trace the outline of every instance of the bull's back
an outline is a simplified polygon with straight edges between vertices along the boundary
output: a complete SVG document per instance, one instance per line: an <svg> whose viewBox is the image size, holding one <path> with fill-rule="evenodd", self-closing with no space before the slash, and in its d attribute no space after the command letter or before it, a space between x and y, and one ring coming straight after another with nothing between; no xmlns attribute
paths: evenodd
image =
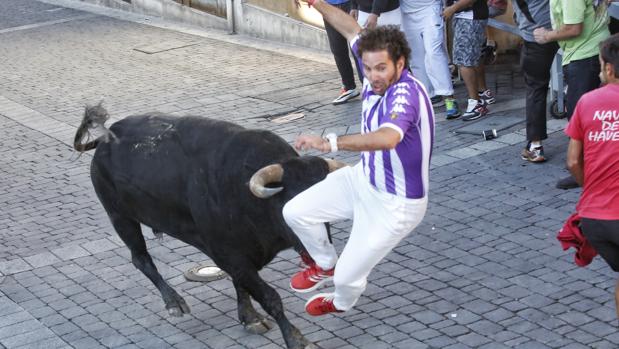
<svg viewBox="0 0 619 349"><path fill-rule="evenodd" d="M201 154L199 150L204 148L203 144L213 142L242 128L238 126L206 119L187 117L176 117L159 114L129 116L110 127L115 139L98 146L93 159L93 182L100 198L115 201L118 210L154 228L171 233L175 230L190 230L192 222L188 195L198 195L189 186L205 179L219 160L211 154ZM100 191L107 192L101 195Z"/></svg>
<svg viewBox="0 0 619 349"><path fill-rule="evenodd" d="M228 234L239 221L239 216L256 215L264 217L267 206L251 195L247 183L252 174L262 167L296 155L289 145L271 132L245 129L235 124L198 117L176 117L159 114L132 116L115 123L110 129L117 140L99 145L93 159L93 183L98 178L95 188L102 200L115 201L120 211L145 224L192 244L196 241L187 240L187 233L201 230L195 225L199 218L203 225L215 230L219 227L226 227L221 233ZM99 191L107 191L107 195L100 195ZM234 212L240 209L244 212Z"/></svg>

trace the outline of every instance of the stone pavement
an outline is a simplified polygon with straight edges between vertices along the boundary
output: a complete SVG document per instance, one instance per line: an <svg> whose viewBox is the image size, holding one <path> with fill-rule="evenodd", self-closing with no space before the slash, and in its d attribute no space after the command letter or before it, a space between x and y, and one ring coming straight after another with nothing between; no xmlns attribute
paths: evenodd
<svg viewBox="0 0 619 349"><path fill-rule="evenodd" d="M246 126L270 129L291 141L300 132L356 133L360 106L358 101L333 108L329 103L338 87L337 75L328 55L166 23L153 18L95 10L76 1L54 0L3 0L0 4L0 189L0 348L280 348L284 342L277 328L263 336L247 334L237 321L235 295L229 279L202 284L184 281L183 271L209 259L194 248L167 237L161 243L148 233L148 247L161 273L190 304L193 313L182 318L169 318L156 288L131 264L128 250L116 236L92 188L89 177L90 153L79 157L70 146L85 104L103 100L115 120L136 113L154 110L179 114L193 114L234 121ZM311 340L326 348L618 348L619 340L612 296L615 276L598 257L587 269L574 266L572 253L562 252L554 236L574 206L580 192L555 190L554 181L564 175L565 139L560 132L565 121L550 120L551 135L544 147L551 160L541 166L522 162L517 155L524 143L523 123L501 132L498 139L484 142L480 136L452 133L463 124L460 120L448 122L438 113L432 170L430 206L424 222L372 272L367 290L355 309L345 314L313 318L302 313L305 297L289 292L288 278L297 269L298 258L290 251L280 254L261 274L280 293L290 320ZM508 64L489 68L489 82L497 92L498 103L492 108L494 117L523 114L523 84L518 68ZM341 250L351 222L335 223L334 242ZM268 119L300 111L305 118L277 125ZM343 152L337 158L353 163L357 155ZM77 10L61 6L74 3Z"/></svg>

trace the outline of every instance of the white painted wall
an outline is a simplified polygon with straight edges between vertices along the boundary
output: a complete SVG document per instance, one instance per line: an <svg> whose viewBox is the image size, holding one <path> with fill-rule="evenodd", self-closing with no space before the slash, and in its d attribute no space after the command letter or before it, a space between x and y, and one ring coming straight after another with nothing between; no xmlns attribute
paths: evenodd
<svg viewBox="0 0 619 349"><path fill-rule="evenodd" d="M221 18L180 4L171 0L134 0L130 3L120 0L81 0L81 1L98 5L127 11L131 12L163 17L163 18L184 23L207 28L213 28L222 30L226 30L228 26L226 18Z"/></svg>
<svg viewBox="0 0 619 349"><path fill-rule="evenodd" d="M227 0L234 8L234 12L229 12L229 18L221 18L211 14L184 6L172 0L134 0L130 3L120 0L75 0L126 11L163 17L169 20L176 21L201 27L232 31L232 22L234 22L234 32L278 42L327 51L329 48L326 34L324 30L295 19L246 3L242 0Z"/></svg>

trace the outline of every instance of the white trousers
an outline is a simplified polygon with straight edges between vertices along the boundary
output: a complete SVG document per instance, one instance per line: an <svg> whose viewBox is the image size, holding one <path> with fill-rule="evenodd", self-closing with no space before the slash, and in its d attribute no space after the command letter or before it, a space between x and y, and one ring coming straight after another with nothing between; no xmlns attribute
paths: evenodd
<svg viewBox="0 0 619 349"><path fill-rule="evenodd" d="M411 51L411 58L409 63L414 76L423 83L431 97L437 95L444 96L453 95L454 91L448 64L448 57L445 44L444 23L441 13L442 9L442 4L438 1L436 4L414 12L402 12L402 28L407 38ZM402 0L403 2L412 0Z"/></svg>
<svg viewBox="0 0 619 349"><path fill-rule="evenodd" d="M334 304L337 309L345 311L353 307L366 287L368 275L375 265L383 258L406 236L420 223L425 214L427 205L427 197L420 199L408 199L377 191L366 179L363 173L362 166L359 164L353 167L345 167L330 174L323 180L290 200L283 208L284 219L299 238L317 265L323 269L332 269L335 265L334 282L335 287ZM334 247L329 241L324 223L342 219L354 219L349 238L339 258Z"/></svg>
<svg viewBox="0 0 619 349"><path fill-rule="evenodd" d="M377 21L377 26L390 25L401 25L402 16L399 8L393 10L386 12L380 14ZM358 24L363 27L370 13L365 12L358 10Z"/></svg>

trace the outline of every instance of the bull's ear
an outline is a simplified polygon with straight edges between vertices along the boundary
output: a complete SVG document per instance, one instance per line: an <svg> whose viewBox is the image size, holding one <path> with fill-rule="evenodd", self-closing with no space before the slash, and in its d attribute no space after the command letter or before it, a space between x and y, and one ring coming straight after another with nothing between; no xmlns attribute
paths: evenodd
<svg viewBox="0 0 619 349"><path fill-rule="evenodd" d="M349 164L333 159L322 158L328 163L329 173L330 173L335 171L339 169L350 165L347 165Z"/></svg>

